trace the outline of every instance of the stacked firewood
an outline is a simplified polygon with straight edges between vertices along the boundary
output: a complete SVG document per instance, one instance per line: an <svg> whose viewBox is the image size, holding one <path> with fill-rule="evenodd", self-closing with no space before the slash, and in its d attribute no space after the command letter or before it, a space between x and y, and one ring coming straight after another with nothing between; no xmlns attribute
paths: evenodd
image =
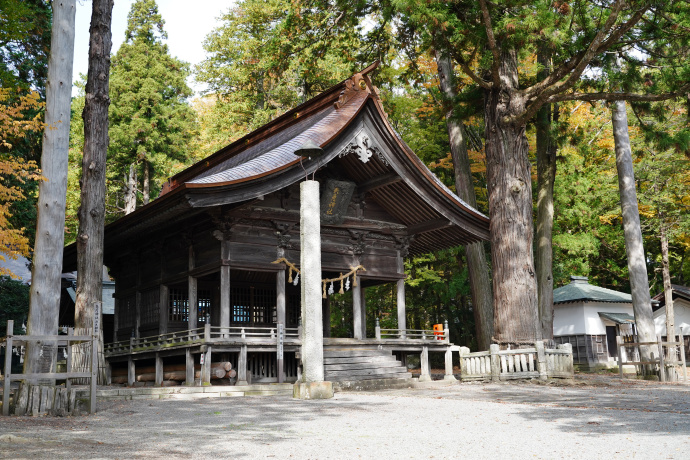
<svg viewBox="0 0 690 460"><path fill-rule="evenodd" d="M186 369L184 364L170 364L163 367L163 386L178 385L186 380ZM236 370L232 369L232 364L229 362L214 362L210 364L210 374L212 380L229 379L235 379L237 374ZM147 366L145 367L135 367L135 382L155 382L155 366ZM127 368L113 369L111 380L113 384L127 384ZM196 363L194 376L196 380L201 378L201 366Z"/></svg>

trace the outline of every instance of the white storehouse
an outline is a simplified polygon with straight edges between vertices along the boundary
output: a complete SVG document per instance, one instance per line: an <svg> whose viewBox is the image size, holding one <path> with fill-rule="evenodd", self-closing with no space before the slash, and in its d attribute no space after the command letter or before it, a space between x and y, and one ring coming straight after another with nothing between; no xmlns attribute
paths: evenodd
<svg viewBox="0 0 690 460"><path fill-rule="evenodd" d="M554 290L554 339L557 344L568 343L572 344L574 362L582 367L592 367L613 364L617 356L616 345L616 336L630 337L635 333L634 315L631 295L589 284L587 277L571 276L571 283Z"/></svg>

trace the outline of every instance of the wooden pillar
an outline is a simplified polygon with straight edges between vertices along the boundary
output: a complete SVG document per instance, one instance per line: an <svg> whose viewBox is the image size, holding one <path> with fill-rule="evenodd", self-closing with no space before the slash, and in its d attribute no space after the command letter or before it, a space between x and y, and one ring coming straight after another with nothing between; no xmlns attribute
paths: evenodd
<svg viewBox="0 0 690 460"><path fill-rule="evenodd" d="M3 413L2 411L3 416L9 416L9 408L10 386L11 381L10 376L11 372L12 348L14 321L12 320L7 320L5 359L4 368L4 373L5 377L3 381ZM14 395L18 395L19 391L18 389ZM15 406L16 404L17 396L15 396Z"/></svg>
<svg viewBox="0 0 690 460"><path fill-rule="evenodd" d="M429 365L428 352L428 347L424 346L421 353L420 358L420 363L421 371L419 379L420 382L431 381Z"/></svg>
<svg viewBox="0 0 690 460"><path fill-rule="evenodd" d="M163 361L159 353L156 353L155 358L155 386L159 386L158 387L162 386L163 378Z"/></svg>
<svg viewBox="0 0 690 460"><path fill-rule="evenodd" d="M168 331L169 305L169 300L168 298L169 290L168 286L164 285L160 285L159 312L159 334L166 334Z"/></svg>
<svg viewBox="0 0 690 460"><path fill-rule="evenodd" d="M360 289L360 293L361 301L360 299L361 315L361 338L365 340L367 336L366 333L366 301L365 288L362 286Z"/></svg>
<svg viewBox="0 0 690 460"><path fill-rule="evenodd" d="M119 297L114 297L114 304L113 327L113 336L112 338L113 342L118 342L118 336L120 308L121 304ZM117 284L116 289L117 291Z"/></svg>
<svg viewBox="0 0 690 460"><path fill-rule="evenodd" d="M322 307L323 337L327 338L331 337L331 328L330 321L331 317L330 300L330 296L326 296L328 297L322 301Z"/></svg>
<svg viewBox="0 0 690 460"><path fill-rule="evenodd" d="M141 292L137 291L135 294L135 314L134 321L132 326L134 329L134 338L140 338L141 314ZM151 308L151 306L148 307Z"/></svg>
<svg viewBox="0 0 690 460"><path fill-rule="evenodd" d="M236 385L248 385L247 376L247 346L242 344L239 354L238 358L237 373L237 380Z"/></svg>
<svg viewBox="0 0 690 460"><path fill-rule="evenodd" d="M186 372L185 377L185 386L194 386L194 358L191 352L191 348L187 348L185 358L186 356L186 364L185 368Z"/></svg>

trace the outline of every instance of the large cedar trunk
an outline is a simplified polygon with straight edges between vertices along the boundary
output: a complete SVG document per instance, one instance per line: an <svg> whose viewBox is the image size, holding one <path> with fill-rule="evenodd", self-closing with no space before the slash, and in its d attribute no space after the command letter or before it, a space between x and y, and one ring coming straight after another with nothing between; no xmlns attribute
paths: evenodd
<svg viewBox="0 0 690 460"><path fill-rule="evenodd" d="M81 204L78 212L79 228L77 239L77 282L75 306L75 328L93 328L94 315L102 313L103 246L105 213L105 173L108 139L109 78L111 44L111 25L113 0L93 0L90 34L89 61L85 107L82 115L84 120L84 146L81 185ZM99 361L103 358L101 345ZM101 344L103 339L100 333L99 338ZM105 383L100 376L100 383Z"/></svg>
<svg viewBox="0 0 690 460"><path fill-rule="evenodd" d="M623 100L613 103L612 118L613 130L623 224L634 313L638 336L640 342L655 342L655 334L649 290L646 262L641 231L632 160L628 131L626 104ZM642 361L651 361L650 347L640 347Z"/></svg>
<svg viewBox="0 0 690 460"><path fill-rule="evenodd" d="M551 122L558 119L558 108L545 105L539 111L537 115L536 130L537 189L537 199L535 259L535 266L537 275L539 323L543 339L553 339L553 254L552 239L554 212L554 187L556 172L556 164L557 144L551 133ZM548 68L548 59L541 53L538 58L544 67Z"/></svg>
<svg viewBox="0 0 690 460"><path fill-rule="evenodd" d="M436 56L440 86L446 100L447 106L445 115L451 151L454 167L456 191L459 197L468 204L476 208L476 198L472 179L463 124L453 117L453 106L455 95L453 84L453 70L450 58L436 51ZM490 345L493 332L493 299L485 251L482 242L466 245L466 251L477 340L479 350L488 350Z"/></svg>
<svg viewBox="0 0 690 460"><path fill-rule="evenodd" d="M27 324L27 335L57 335L61 284L68 163L71 93L72 85L76 0L64 0L60 2L53 2L53 24L46 96L45 126L41 160L41 172L48 179L39 183L38 213L32 273L29 316ZM58 348L47 343L27 346L24 367L26 373L54 371Z"/></svg>
<svg viewBox="0 0 690 460"><path fill-rule="evenodd" d="M524 112L525 101L518 91L518 74L515 50L502 51L500 70L501 87L487 90L485 96L485 122L486 152L492 258L492 272L494 295L494 341L502 346L532 343L541 338L541 329L538 325L537 289L532 250L533 236L532 199L530 164L528 160L528 146L524 124L508 122L508 118Z"/></svg>

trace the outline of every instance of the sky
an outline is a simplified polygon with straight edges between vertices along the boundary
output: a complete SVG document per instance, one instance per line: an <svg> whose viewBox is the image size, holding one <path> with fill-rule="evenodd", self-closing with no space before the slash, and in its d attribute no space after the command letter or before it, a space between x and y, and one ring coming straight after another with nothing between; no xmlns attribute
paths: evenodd
<svg viewBox="0 0 690 460"><path fill-rule="evenodd" d="M206 35L219 24L216 20L222 13L227 11L233 4L235 0L157 0L159 11L165 21L164 29L168 34L167 44L172 55L193 65L202 61L205 56L202 43ZM74 81L78 81L81 73L86 75L88 70L88 54L89 30L92 2L88 0L77 0L75 42L74 71ZM113 9L112 30L112 54L115 54L124 40L124 36L127 25L127 16L135 0L115 0ZM204 87L195 83L190 76L188 83L198 94ZM73 86L73 96L78 91Z"/></svg>

